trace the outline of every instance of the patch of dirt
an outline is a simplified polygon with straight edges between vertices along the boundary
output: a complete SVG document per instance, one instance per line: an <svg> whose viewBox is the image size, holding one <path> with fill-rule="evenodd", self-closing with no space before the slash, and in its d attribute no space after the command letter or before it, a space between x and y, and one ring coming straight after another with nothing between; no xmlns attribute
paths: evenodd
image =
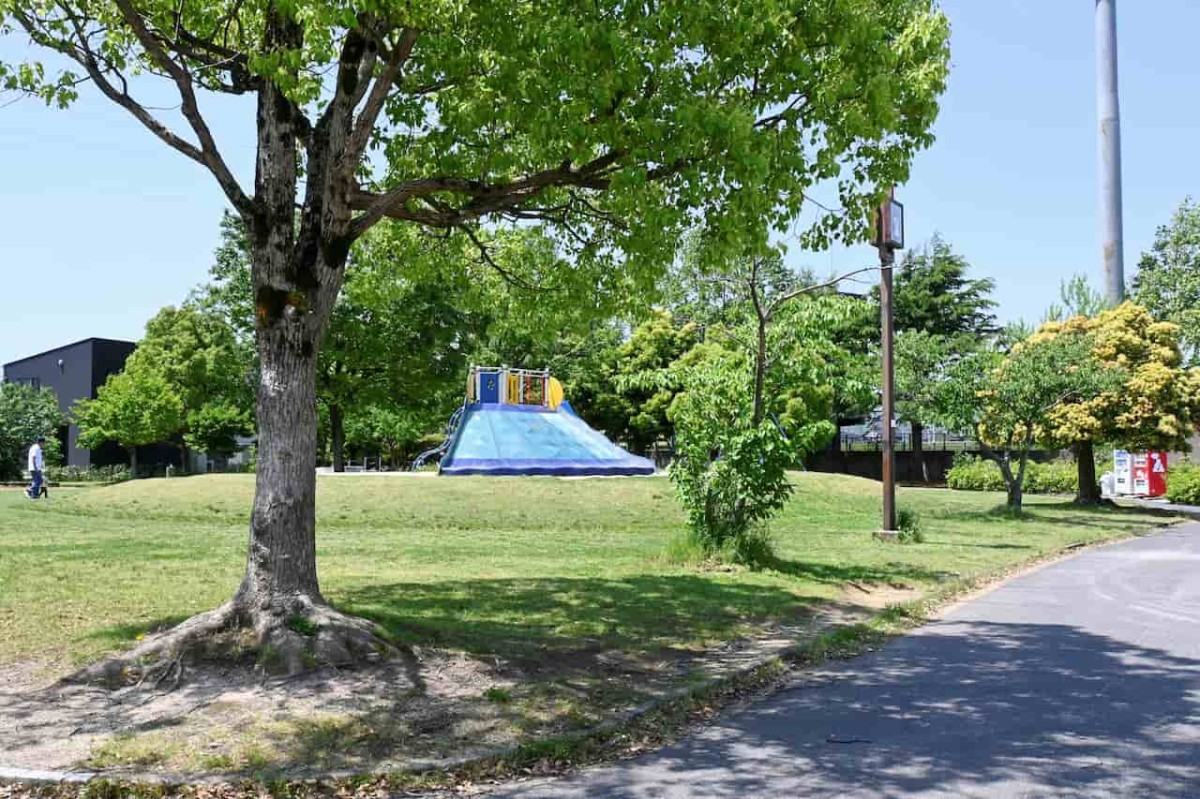
<svg viewBox="0 0 1200 799"><path fill-rule="evenodd" d="M841 601L851 606L873 610L881 610L890 606L912 601L918 599L922 596L922 590L915 588L897 584L893 585L885 584L866 584L851 582L843 587L841 593Z"/></svg>
<svg viewBox="0 0 1200 799"><path fill-rule="evenodd" d="M113 776L149 773L172 776L212 773L302 777L333 772L383 770L441 763L556 734L591 727L674 691L738 671L835 627L861 620L869 606L857 601L828 606L793 620L757 625L741 638L705 648L626 652L597 645L521 659L481 658L427 648L414 648L415 662L391 663L358 670L327 670L291 679L265 679L248 667L203 663L189 665L179 687L161 689L150 682L115 690L81 685L45 684L45 664L30 662L0 666L0 766L39 770L94 771Z"/></svg>

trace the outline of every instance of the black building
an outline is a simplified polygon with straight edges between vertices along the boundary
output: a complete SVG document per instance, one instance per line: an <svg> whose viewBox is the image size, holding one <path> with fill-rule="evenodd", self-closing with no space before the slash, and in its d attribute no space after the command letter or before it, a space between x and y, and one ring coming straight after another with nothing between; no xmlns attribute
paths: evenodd
<svg viewBox="0 0 1200 799"><path fill-rule="evenodd" d="M61 412L68 414L76 401L86 398L94 399L98 390L110 375L120 371L137 346L131 342L94 338L90 338L6 364L3 368L5 381L30 385L36 388L49 388L55 391ZM108 444L94 451L77 447L78 428L73 424L60 428L58 435L66 465L83 468L124 463L128 461L128 454L116 444Z"/></svg>

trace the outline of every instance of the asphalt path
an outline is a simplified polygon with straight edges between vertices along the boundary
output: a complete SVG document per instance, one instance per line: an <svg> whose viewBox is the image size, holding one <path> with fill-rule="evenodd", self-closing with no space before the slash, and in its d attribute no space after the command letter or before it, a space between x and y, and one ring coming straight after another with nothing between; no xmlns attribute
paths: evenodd
<svg viewBox="0 0 1200 799"><path fill-rule="evenodd" d="M738 797L1200 797L1200 524L1192 523L1146 537L1092 550L1018 577L874 653L812 673L771 698L733 714L676 745L644 758L582 772L564 780L510 786L495 795L519 799Z"/></svg>

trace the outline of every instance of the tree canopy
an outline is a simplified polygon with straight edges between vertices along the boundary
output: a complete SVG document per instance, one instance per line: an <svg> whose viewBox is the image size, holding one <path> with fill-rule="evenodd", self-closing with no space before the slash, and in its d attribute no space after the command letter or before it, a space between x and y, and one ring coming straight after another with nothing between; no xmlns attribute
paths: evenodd
<svg viewBox="0 0 1200 799"><path fill-rule="evenodd" d="M990 296L995 284L990 278L968 278L970 266L964 256L955 252L949 243L936 234L924 248L907 251L895 268L894 302L895 326L896 331L922 331L941 336L951 337L967 334L979 339L995 334L998 330L995 317L990 311L996 304ZM878 301L878 287L872 293Z"/></svg>
<svg viewBox="0 0 1200 799"><path fill-rule="evenodd" d="M0 382L0 479L18 479L26 466L26 453L39 436L46 436L46 462L53 462L58 453L59 443L54 431L64 422L54 392L47 388L38 389L13 382Z"/></svg>
<svg viewBox="0 0 1200 799"><path fill-rule="evenodd" d="M80 430L79 441L82 446L93 448L110 441L115 442L129 450L131 471L137 477L137 447L162 442L178 432L184 423L184 404L179 395L161 374L135 365L109 377L104 385L99 388L96 399L82 399L73 407L73 416Z"/></svg>
<svg viewBox="0 0 1200 799"><path fill-rule="evenodd" d="M1119 365L1125 374L1125 380L1110 390L1086 395L1053 408L1041 437L1064 446L1087 441L1104 442L1128 449L1184 449L1194 430L1195 419L1200 418L1200 369L1181 369L1180 329L1172 323L1156 322L1146 309L1128 301L1119 306L1091 317L1077 316L1065 321L1046 323L1029 341L1040 341L1063 337L1082 337L1094 342L1091 357L1101 363Z"/></svg>
<svg viewBox="0 0 1200 799"><path fill-rule="evenodd" d="M1169 224L1158 228L1152 248L1142 256L1132 289L1133 299L1146 308L1159 320L1172 322L1179 326L1184 357L1191 364L1200 365L1200 204L1189 197L1182 203Z"/></svg>

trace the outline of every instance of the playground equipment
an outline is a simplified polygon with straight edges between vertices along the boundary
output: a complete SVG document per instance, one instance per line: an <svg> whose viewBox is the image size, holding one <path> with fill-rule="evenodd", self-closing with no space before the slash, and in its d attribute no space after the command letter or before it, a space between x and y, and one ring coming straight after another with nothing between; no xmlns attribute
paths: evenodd
<svg viewBox="0 0 1200 799"><path fill-rule="evenodd" d="M439 473L445 475L554 475L567 476L646 475L655 473L653 462L630 454L580 419L565 398L561 383L545 369L533 370L502 367L471 366L469 372L464 403L450 419L444 444L417 457L414 469L440 455Z"/></svg>

